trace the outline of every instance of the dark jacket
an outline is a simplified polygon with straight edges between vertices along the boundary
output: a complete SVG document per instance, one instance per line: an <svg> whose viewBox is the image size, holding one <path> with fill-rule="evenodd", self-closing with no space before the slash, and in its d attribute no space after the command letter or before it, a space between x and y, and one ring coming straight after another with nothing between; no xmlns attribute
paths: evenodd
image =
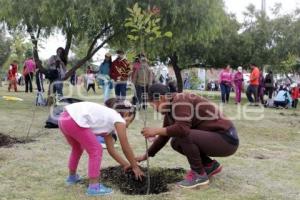
<svg viewBox="0 0 300 200"><path fill-rule="evenodd" d="M191 129L194 129L212 132L216 132L221 134L226 133L229 129L233 127L232 122L224 116L221 112L215 105L204 98L190 93L177 93L172 96L171 101L169 108L164 117L163 127L166 127L167 136L159 136L155 142L151 146L148 151L149 156L154 156L168 141L172 137L184 137L189 134Z"/></svg>

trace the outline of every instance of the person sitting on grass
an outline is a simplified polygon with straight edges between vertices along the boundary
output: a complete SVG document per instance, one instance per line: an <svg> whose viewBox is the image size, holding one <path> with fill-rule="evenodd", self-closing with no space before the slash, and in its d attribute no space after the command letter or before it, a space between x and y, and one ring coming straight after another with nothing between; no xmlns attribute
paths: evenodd
<svg viewBox="0 0 300 200"><path fill-rule="evenodd" d="M277 108L284 108L288 109L292 104L292 100L291 96L287 90L287 89L282 86L280 86L279 92L277 94L274 99L274 107Z"/></svg>
<svg viewBox="0 0 300 200"><path fill-rule="evenodd" d="M185 178L177 185L183 188L194 188L198 186L209 185L209 177L217 174L222 170L222 166L215 160L213 160L209 157L224 157L232 155L237 151L239 145L239 141L236 129L231 121L225 118L221 112L214 105L204 98L191 93L179 93L169 94L168 87L161 84L154 84L149 89L149 102L154 109L164 115L164 119L163 128L151 128L147 127L142 130L142 134L147 138L158 136L150 147L147 152L150 157L154 157L166 144L171 138L171 145L173 149L186 157L190 165L191 170L187 174ZM146 154L135 158L140 162L147 159Z"/></svg>
<svg viewBox="0 0 300 200"><path fill-rule="evenodd" d="M81 102L68 105L65 107L65 111L60 115L59 122L59 128L72 148L69 160L69 176L66 181L67 185L73 185L80 181L80 176L76 173L78 164L83 151L86 150L89 157L88 169L89 185L86 194L90 196L100 196L112 193L112 189L105 186L99 183L100 169L102 157L102 147L97 140L97 135L104 136L108 152L124 169L126 171L131 169L135 175L136 179L141 179L144 175L137 163L133 152L128 142L126 129L135 118L135 109L130 102L125 101L120 103L112 99L107 100L115 103L107 103L107 105L111 105L111 108L95 103L89 102ZM122 149L128 161L122 158L117 152L114 147L114 139L110 134L114 129L117 132Z"/></svg>

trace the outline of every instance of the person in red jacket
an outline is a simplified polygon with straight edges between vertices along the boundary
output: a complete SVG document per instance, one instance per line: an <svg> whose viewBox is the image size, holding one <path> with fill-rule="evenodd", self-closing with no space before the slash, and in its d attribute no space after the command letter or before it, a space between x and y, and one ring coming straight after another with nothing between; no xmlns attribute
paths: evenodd
<svg viewBox="0 0 300 200"><path fill-rule="evenodd" d="M10 66L8 72L8 78L9 84L8 89L9 93L10 91L13 86L16 93L17 91L17 78L18 66L17 61L13 61L13 62Z"/></svg>
<svg viewBox="0 0 300 200"><path fill-rule="evenodd" d="M117 53L118 54L117 59L112 62L112 65L110 69L110 76L115 82L115 94L117 98L123 100L126 98L127 82L129 75L130 71L131 71L129 62L126 59L124 53L124 51L120 50L118 50Z"/></svg>
<svg viewBox="0 0 300 200"><path fill-rule="evenodd" d="M291 88L291 92L292 100L293 100L292 103L292 107L296 109L298 104L298 98L300 98L300 88L299 88L297 83L293 83L291 86L292 90Z"/></svg>

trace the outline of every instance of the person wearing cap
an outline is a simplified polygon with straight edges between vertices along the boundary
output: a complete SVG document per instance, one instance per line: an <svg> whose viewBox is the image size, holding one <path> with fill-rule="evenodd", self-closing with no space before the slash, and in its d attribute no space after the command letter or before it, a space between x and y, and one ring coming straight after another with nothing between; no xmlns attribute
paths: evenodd
<svg viewBox="0 0 300 200"><path fill-rule="evenodd" d="M110 98L110 94L113 87L112 80L111 82L110 72L112 64L112 56L109 52L105 54L105 58L103 62L101 64L99 68L98 74L99 82L99 86L100 84L103 88L103 90L104 102Z"/></svg>
<svg viewBox="0 0 300 200"><path fill-rule="evenodd" d="M215 160L210 157L225 157L233 154L238 150L239 142L237 131L232 122L224 116L222 112L212 103L200 96L190 93L176 93L170 94L167 86L160 84L155 84L150 86L148 94L150 103L153 108L164 116L163 128L146 127L142 131L143 136L147 138L157 137L154 142L147 151L149 156L154 157L171 139L171 145L173 149L187 158L191 169L186 176L178 185L183 188L193 188L209 184L209 178L222 171L222 166ZM147 154L135 158L140 162L147 159Z"/></svg>
<svg viewBox="0 0 300 200"><path fill-rule="evenodd" d="M131 71L129 62L127 60L125 57L124 51L120 50L118 50L117 53L117 58L112 63L110 71L110 76L115 82L115 94L118 99L123 100L126 98L127 83L127 79L128 81L130 71Z"/></svg>
<svg viewBox="0 0 300 200"><path fill-rule="evenodd" d="M236 104L240 104L241 102L241 96L243 85L243 80L244 82L243 75L243 70L241 66L239 66L238 69L239 70L235 73L234 78L235 93L236 95L235 102Z"/></svg>
<svg viewBox="0 0 300 200"><path fill-rule="evenodd" d="M292 102L292 107L296 109L297 109L298 102L298 98L300 98L300 93L299 88L297 83L293 83L291 86L291 90Z"/></svg>

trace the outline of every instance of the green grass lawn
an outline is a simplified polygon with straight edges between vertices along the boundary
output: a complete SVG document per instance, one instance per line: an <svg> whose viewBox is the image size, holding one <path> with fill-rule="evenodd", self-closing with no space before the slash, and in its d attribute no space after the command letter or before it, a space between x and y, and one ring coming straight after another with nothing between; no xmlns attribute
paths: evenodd
<svg viewBox="0 0 300 200"><path fill-rule="evenodd" d="M220 200L229 199L243 200L272 199L293 200L300 199L300 111L266 109L259 113L252 111L260 111L256 107L243 113L238 110L237 106L232 103L223 107L225 113L230 117L240 116L233 121L239 131L240 146L236 154L230 157L217 159L223 164L223 172L213 179L208 189L196 190L187 190L174 188L169 192L164 194L148 196L125 196L115 188L113 195L101 199L202 199ZM0 148L0 200L42 200L51 199L55 200L74 199L97 199L85 197L85 186L81 185L66 188L64 182L68 172L67 167L68 155L71 150L58 130L51 130L43 128L50 109L46 107L35 107L35 94L16 93L8 93L5 86L0 89L0 96L11 95L23 98L23 102L6 101L0 98L0 133L16 137L25 137L30 127L29 135L37 141L25 144L17 144L10 148ZM188 164L184 157L173 151L168 144L155 158L151 158L150 162L152 167L162 167L166 168L181 167L188 169ZM143 124L140 113L137 119L131 126L128 131L130 142L136 154L141 154L145 152L144 138L139 134ZM149 109L147 113L149 126L161 126L162 118ZM87 171L87 154L84 154L79 166L79 173L86 177ZM102 103L100 95L102 90L97 90L97 97L83 93L82 98L92 101ZM102 167L113 166L117 164L104 152ZM218 102L218 93L203 93L213 101ZM263 114L264 118L260 120L246 120L246 115L254 117ZM70 95L78 97L78 91Z"/></svg>

